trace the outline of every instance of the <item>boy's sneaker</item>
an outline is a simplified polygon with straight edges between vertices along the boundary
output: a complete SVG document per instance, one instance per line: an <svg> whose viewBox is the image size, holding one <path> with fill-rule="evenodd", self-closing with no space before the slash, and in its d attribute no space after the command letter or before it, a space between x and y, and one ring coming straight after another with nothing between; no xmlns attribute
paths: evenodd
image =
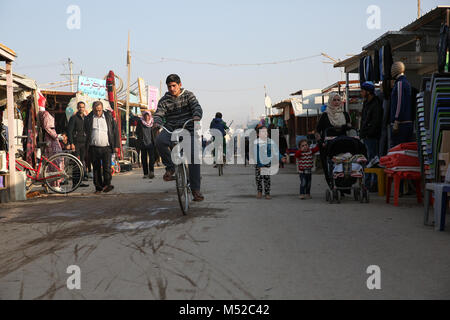
<svg viewBox="0 0 450 320"><path fill-rule="evenodd" d="M299 199L301 200L305 200L305 195L299 195Z"/></svg>
<svg viewBox="0 0 450 320"><path fill-rule="evenodd" d="M258 192L257 197L257 199L262 199L262 195L263 197L262 192Z"/></svg>

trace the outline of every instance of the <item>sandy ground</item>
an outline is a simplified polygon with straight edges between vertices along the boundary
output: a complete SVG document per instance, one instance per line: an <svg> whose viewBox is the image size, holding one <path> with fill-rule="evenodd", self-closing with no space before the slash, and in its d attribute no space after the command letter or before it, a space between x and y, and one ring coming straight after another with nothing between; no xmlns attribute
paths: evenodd
<svg viewBox="0 0 450 320"><path fill-rule="evenodd" d="M313 200L302 201L297 198L299 183L294 167L290 166L272 179L273 200L256 200L255 195L254 168L239 166L226 166L224 177L218 177L216 169L207 166L202 169L202 183L206 201L200 204L194 204L189 216L183 217L179 210L174 183L162 183L162 170L157 170L157 178L151 182L142 179L139 170L114 177L115 190L112 194L98 196L92 195L93 188L83 190L87 194L75 194L68 197L52 196L20 203L0 204L0 299L383 299L435 299L450 298L450 231L438 233L423 225L423 207L416 204L414 198L402 198L400 208L385 204L382 199L373 194L369 205L347 199L341 204L328 205L324 200L325 183L321 175L313 175ZM69 275L65 271L70 264L81 267L81 290L69 290L65 284ZM381 290L368 290L366 268L377 264L381 269Z"/></svg>

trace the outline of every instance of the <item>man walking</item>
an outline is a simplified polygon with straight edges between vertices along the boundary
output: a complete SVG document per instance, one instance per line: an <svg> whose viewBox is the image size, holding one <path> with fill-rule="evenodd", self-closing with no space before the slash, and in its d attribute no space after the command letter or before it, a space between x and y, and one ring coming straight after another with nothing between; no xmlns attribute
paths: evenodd
<svg viewBox="0 0 450 320"><path fill-rule="evenodd" d="M177 75L173 74L168 76L166 83L169 91L159 101L157 110L154 115L154 128L160 129L165 121L164 125L168 130L173 131L182 128L184 124L189 120L197 122L202 119L203 112L201 107L194 94L182 87L181 78ZM174 181L175 166L171 158L171 152L170 148L172 145L171 134L163 130L156 139L156 145L164 165L166 166L166 172L163 177L164 181ZM189 179L194 201L203 201L204 198L200 191L201 184L200 179L200 164L194 164L195 151L194 144L194 132L195 124L192 122L187 125L185 129L189 131L191 135L191 160L189 166Z"/></svg>
<svg viewBox="0 0 450 320"><path fill-rule="evenodd" d="M68 125L67 134L69 149L75 152L75 155L79 158L83 165L85 173L84 180L87 181L86 151L86 134L84 129L85 113L85 102L78 102L77 107L77 113L72 116L69 121ZM85 184L81 184L80 187L89 187Z"/></svg>
<svg viewBox="0 0 450 320"><path fill-rule="evenodd" d="M103 110L103 105L101 101L96 101L93 105L93 110L86 118L84 123L86 135L86 143L89 151L89 155L92 160L94 175L94 183L96 190L96 194L103 192L107 193L113 190L115 188L111 184L112 177L111 170L112 153L114 152L118 153L119 145L117 126L111 112Z"/></svg>

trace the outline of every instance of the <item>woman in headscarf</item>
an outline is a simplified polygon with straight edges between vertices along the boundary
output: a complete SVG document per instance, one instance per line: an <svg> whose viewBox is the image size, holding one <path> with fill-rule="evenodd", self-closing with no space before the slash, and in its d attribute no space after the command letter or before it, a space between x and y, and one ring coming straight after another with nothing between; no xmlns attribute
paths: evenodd
<svg viewBox="0 0 450 320"><path fill-rule="evenodd" d="M324 138L329 137L345 135L348 128L351 128L351 119L349 114L344 111L342 98L338 92L332 92L329 97L327 108L320 118L316 130L316 138L319 142L321 160L324 172L327 182L329 181L328 167L326 157L326 151L324 148Z"/></svg>
<svg viewBox="0 0 450 320"><path fill-rule="evenodd" d="M55 131L55 119L45 108L46 101L44 97L43 99L39 98L39 115L40 125L43 130L45 147L44 148L43 154L47 159L54 155L63 152L59 141L62 137ZM55 181L51 183L58 189L60 185L60 181ZM61 171L63 168L63 163L55 163ZM58 170L54 167L55 171Z"/></svg>
<svg viewBox="0 0 450 320"><path fill-rule="evenodd" d="M153 127L154 120L150 111L145 111L137 126L136 133L138 140L138 145L140 149L141 153L141 159L143 167L144 176L142 177L145 179L152 179L155 177L154 173L155 155L154 140L152 127Z"/></svg>
<svg viewBox="0 0 450 320"><path fill-rule="evenodd" d="M334 92L329 95L328 105L326 109L320 118L317 127L317 133L321 136L319 137L324 140L325 136L339 136L345 134L346 129L351 127L351 119L348 113L344 111L342 98L338 93Z"/></svg>

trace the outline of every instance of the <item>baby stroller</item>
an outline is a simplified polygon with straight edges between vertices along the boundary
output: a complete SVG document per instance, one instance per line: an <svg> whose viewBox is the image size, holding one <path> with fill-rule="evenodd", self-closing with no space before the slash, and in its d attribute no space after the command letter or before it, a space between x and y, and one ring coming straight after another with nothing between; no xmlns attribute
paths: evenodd
<svg viewBox="0 0 450 320"><path fill-rule="evenodd" d="M337 137L327 136L328 130L325 131L325 144L324 148L326 163L322 164L327 166L327 183L329 188L326 191L326 201L330 203L340 203L343 195L353 193L355 201L357 201L369 203L369 193L366 187L364 170L367 162L367 151L365 146L358 137L356 129L352 128L347 128L345 134Z"/></svg>

